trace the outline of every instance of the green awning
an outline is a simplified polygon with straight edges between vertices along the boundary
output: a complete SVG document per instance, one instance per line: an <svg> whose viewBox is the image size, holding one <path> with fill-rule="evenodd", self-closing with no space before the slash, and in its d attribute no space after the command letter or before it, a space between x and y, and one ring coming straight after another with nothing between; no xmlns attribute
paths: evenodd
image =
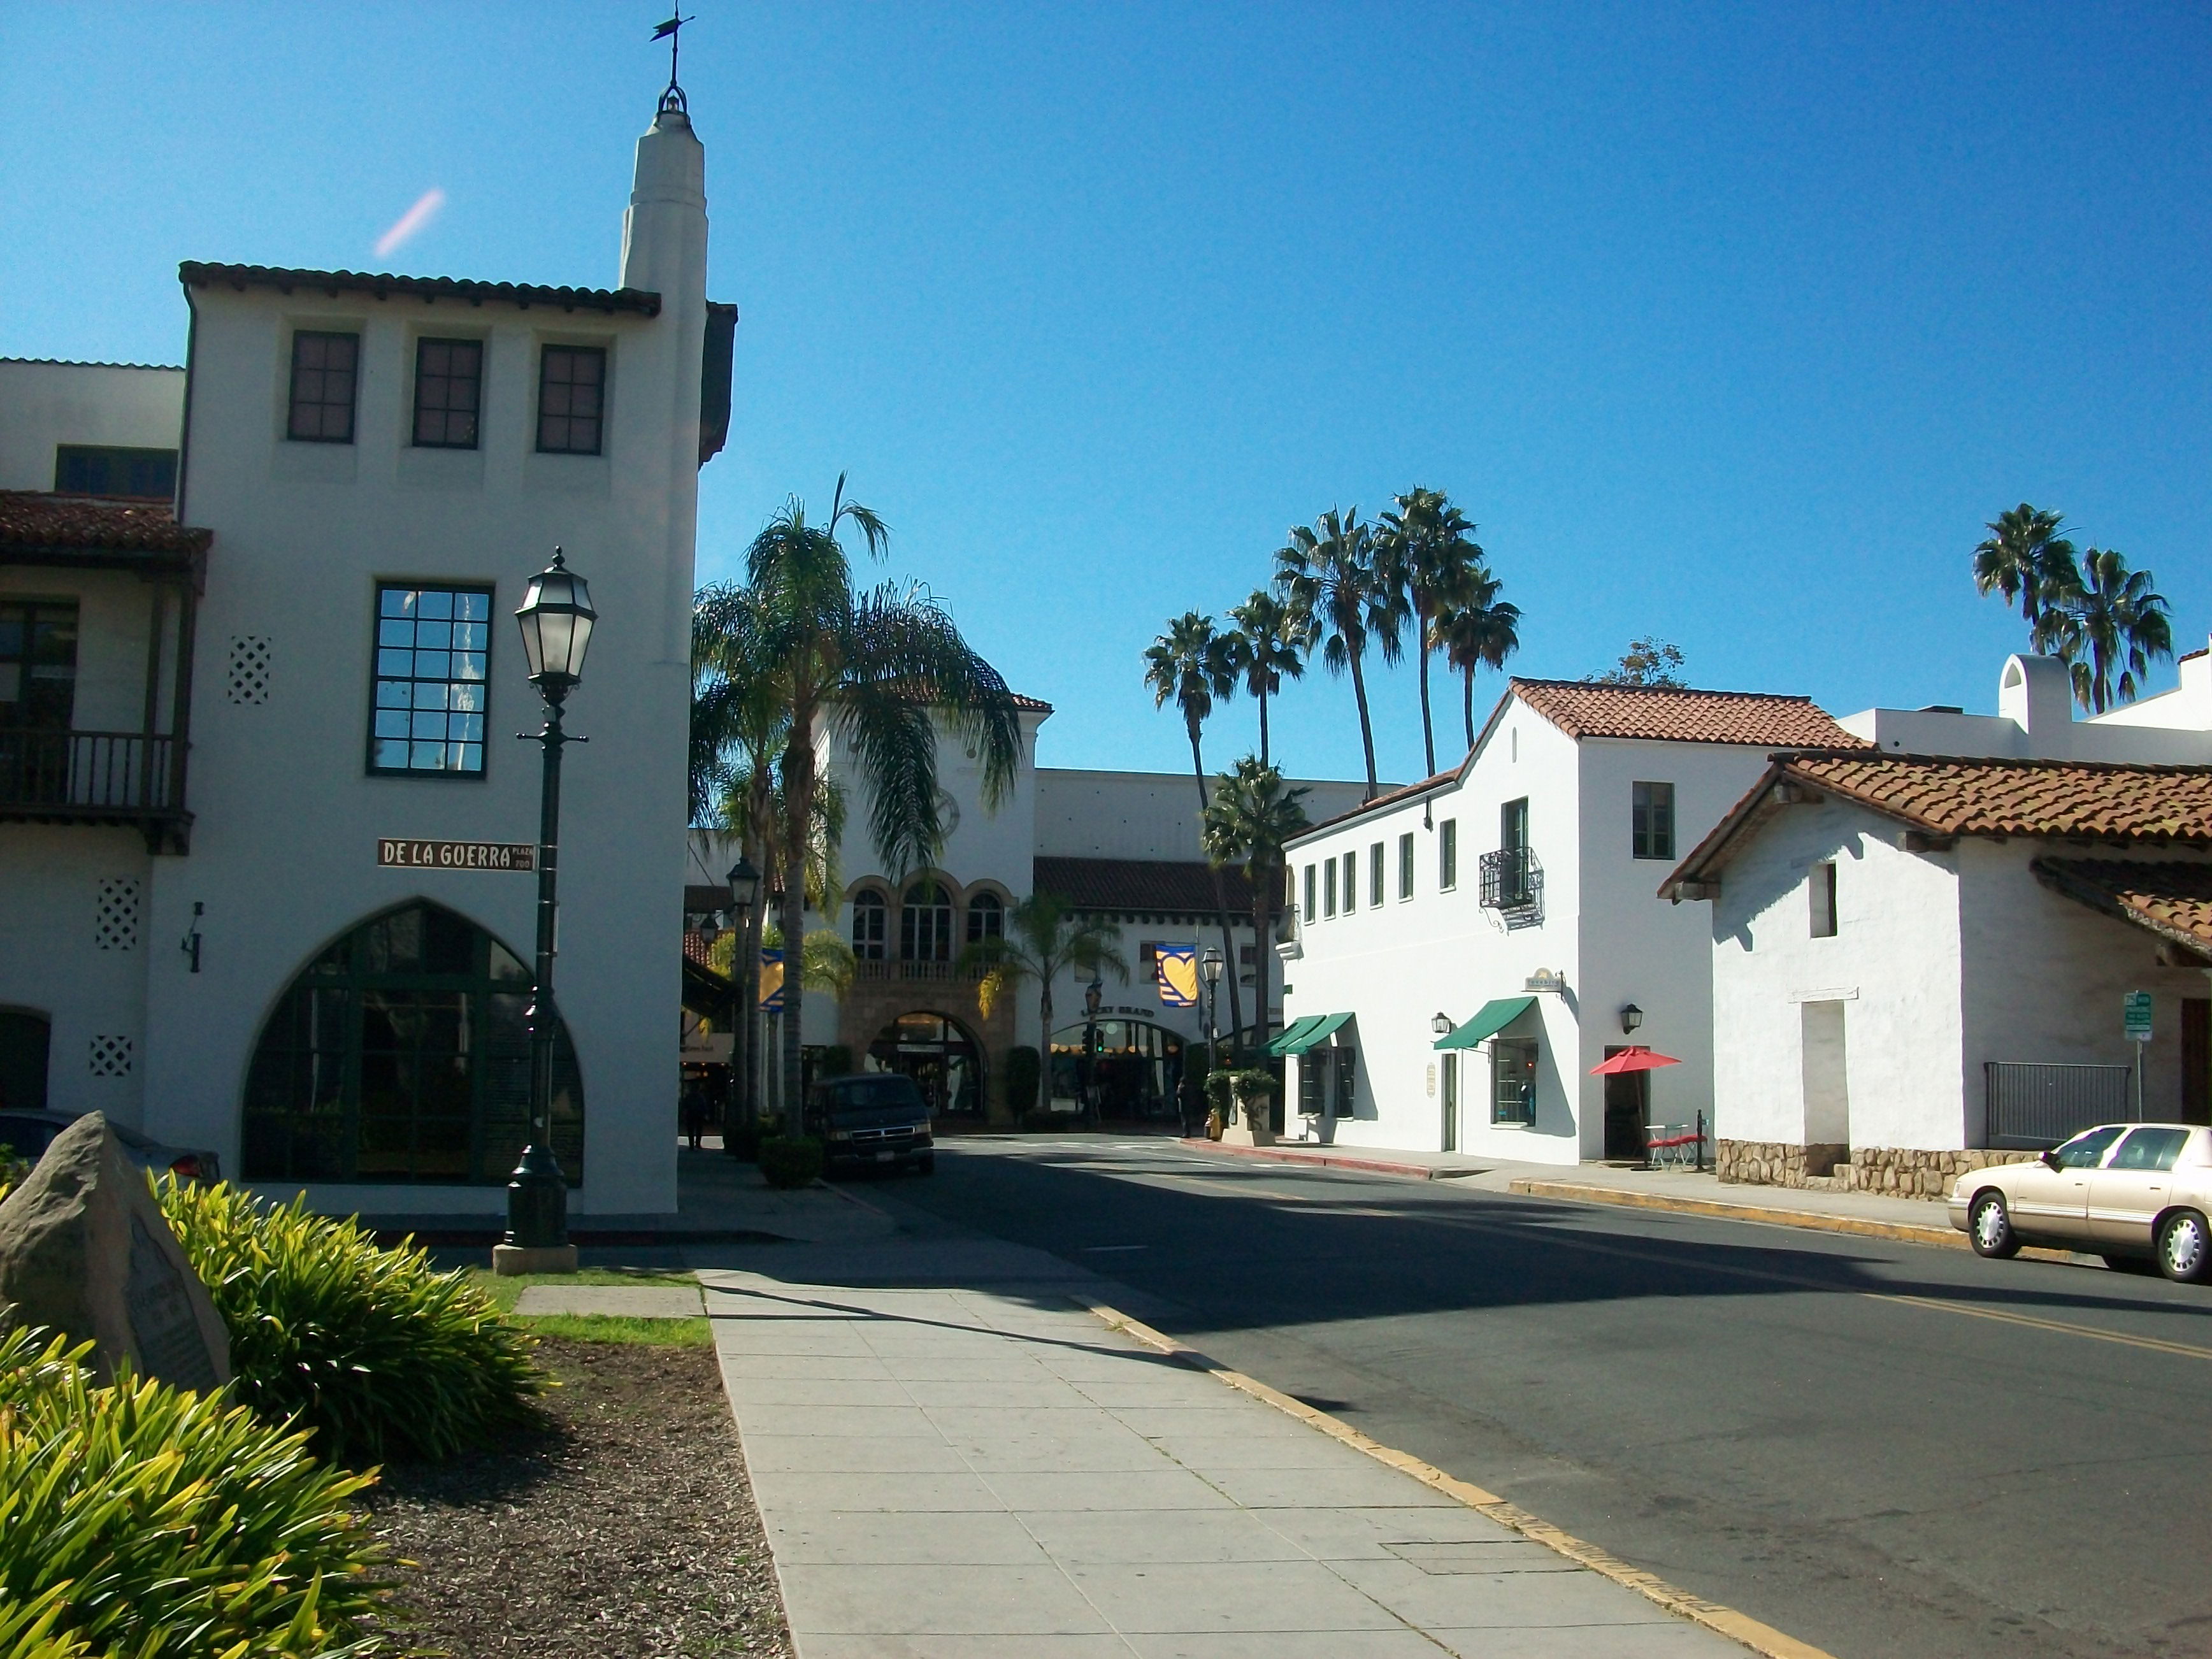
<svg viewBox="0 0 2212 1659"><path fill-rule="evenodd" d="M1533 994L1493 1000L1485 1004L1474 1017L1437 1041L1432 1047L1437 1050L1470 1048L1492 1037L1534 1006L1536 999Z"/></svg>
<svg viewBox="0 0 2212 1659"><path fill-rule="evenodd" d="M1302 1017L1267 1044L1267 1052L1276 1056L1299 1056L1330 1036L1353 1017L1349 1012Z"/></svg>

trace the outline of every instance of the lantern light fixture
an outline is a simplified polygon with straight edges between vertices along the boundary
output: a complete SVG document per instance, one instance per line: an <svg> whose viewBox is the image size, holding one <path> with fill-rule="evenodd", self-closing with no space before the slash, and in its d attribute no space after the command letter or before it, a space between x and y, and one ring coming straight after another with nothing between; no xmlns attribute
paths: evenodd
<svg viewBox="0 0 2212 1659"><path fill-rule="evenodd" d="M585 580L566 567L563 550L556 546L551 563L526 583L523 603L514 613L520 629L530 680L549 701L556 702L580 681L587 647L597 618Z"/></svg>
<svg viewBox="0 0 2212 1659"><path fill-rule="evenodd" d="M1644 1023L1644 1011L1632 1002L1623 1006L1620 1011L1620 1021L1624 1035L1632 1035Z"/></svg>
<svg viewBox="0 0 2212 1659"><path fill-rule="evenodd" d="M1455 1027L1455 1022L1445 1012L1439 1011L1431 1017L1431 1031L1438 1036L1448 1036Z"/></svg>

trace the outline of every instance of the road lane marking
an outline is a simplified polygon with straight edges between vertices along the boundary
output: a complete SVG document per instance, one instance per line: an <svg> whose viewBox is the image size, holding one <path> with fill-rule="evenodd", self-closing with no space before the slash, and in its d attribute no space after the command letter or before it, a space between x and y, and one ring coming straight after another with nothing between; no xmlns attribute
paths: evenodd
<svg viewBox="0 0 2212 1659"><path fill-rule="evenodd" d="M1853 1293L1875 1299L2024 1326L2045 1331L2082 1337L2203 1360L2212 1360L2212 1347L2133 1334L2092 1326L2053 1320L2001 1310L1977 1307L1945 1299L1898 1293L1860 1291Z"/></svg>
<svg viewBox="0 0 2212 1659"><path fill-rule="evenodd" d="M1595 1572L1637 1592L1668 1611L1735 1640L1766 1659L1833 1659L1833 1656L1732 1608L1692 1595L1538 1518L1486 1489L1458 1479L1409 1453L1382 1444L1341 1419L1249 1376L1104 1304L1085 1304L1107 1327L1195 1368L1443 1494Z"/></svg>

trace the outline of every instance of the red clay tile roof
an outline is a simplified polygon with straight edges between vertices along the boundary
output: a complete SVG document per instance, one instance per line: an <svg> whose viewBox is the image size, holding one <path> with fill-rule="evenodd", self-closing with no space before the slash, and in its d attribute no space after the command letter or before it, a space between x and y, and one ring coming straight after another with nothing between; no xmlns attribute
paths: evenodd
<svg viewBox="0 0 2212 1659"><path fill-rule="evenodd" d="M1084 911L1176 915L1212 915L1218 905L1212 867L1204 862L1038 856L1033 862L1034 890L1054 894L1074 908ZM1219 872L1228 906L1233 916L1249 917L1251 893L1241 868L1229 867Z"/></svg>
<svg viewBox="0 0 2212 1659"><path fill-rule="evenodd" d="M179 281L187 287L226 285L241 290L248 287L269 288L288 295L298 289L325 294L364 293L380 300L406 295L511 304L521 308L538 306L610 313L626 312L653 318L661 307L659 294L631 289L601 289L487 282L479 280L320 270L186 261L179 265Z"/></svg>
<svg viewBox="0 0 2212 1659"><path fill-rule="evenodd" d="M1294 843L1324 830L1331 830L1372 812L1390 807L1451 783L1459 776L1462 769L1457 766L1413 784L1389 787L1374 799L1333 817L1316 823L1293 838Z"/></svg>
<svg viewBox="0 0 2212 1659"><path fill-rule="evenodd" d="M1990 836L2027 836L2102 841L2212 845L2212 767L1863 754L1782 757L1779 770L1821 789L1830 790L1936 834Z"/></svg>
<svg viewBox="0 0 2212 1659"><path fill-rule="evenodd" d="M1903 755L1855 750L1778 754L1762 777L1662 884L1660 895L1678 900L1683 884L1697 884L1725 865L1729 847L1776 810L1778 786L1793 786L1856 802L1923 832L1940 836L2028 837L2093 842L2212 847L2212 767Z"/></svg>
<svg viewBox="0 0 2212 1659"><path fill-rule="evenodd" d="M1572 737L1663 740L1764 746L1837 748L1863 745L1806 696L1661 687L1628 686L1513 678L1509 689L1534 711Z"/></svg>
<svg viewBox="0 0 2212 1659"><path fill-rule="evenodd" d="M52 551L137 551L190 555L204 552L212 541L211 531L178 525L169 506L149 504L123 505L109 501L27 491L0 491L0 553L33 554Z"/></svg>
<svg viewBox="0 0 2212 1659"><path fill-rule="evenodd" d="M884 689L901 691L933 703L941 703L943 700L933 683L917 680L909 684L903 682L886 682ZM1048 702L1007 690L1006 695L1016 709L1049 714L1054 712L1053 706Z"/></svg>
<svg viewBox="0 0 2212 1659"><path fill-rule="evenodd" d="M2212 863L2189 861L2161 862L2037 859L2029 866L2040 881L2062 894L2199 952L2212 956Z"/></svg>

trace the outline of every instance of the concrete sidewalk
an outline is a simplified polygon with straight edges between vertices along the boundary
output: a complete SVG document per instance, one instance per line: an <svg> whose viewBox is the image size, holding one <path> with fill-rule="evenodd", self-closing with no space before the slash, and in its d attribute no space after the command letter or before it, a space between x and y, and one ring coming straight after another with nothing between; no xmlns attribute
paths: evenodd
<svg viewBox="0 0 2212 1659"><path fill-rule="evenodd" d="M1705 1604L1621 1583L1639 1577L1503 1504L1401 1456L1394 1468L1352 1430L1253 1383L1235 1386L1085 1309L1098 1282L1050 1257L1000 1242L906 1239L860 1247L783 1247L701 1273L720 1362L801 1659L928 1659L934 1656L1217 1659L1435 1659L1440 1652L1505 1659L1741 1656L1746 1647L1683 1614ZM1813 1656L1814 1651L1718 1608L1708 1620L1748 1632L1754 1651Z"/></svg>

